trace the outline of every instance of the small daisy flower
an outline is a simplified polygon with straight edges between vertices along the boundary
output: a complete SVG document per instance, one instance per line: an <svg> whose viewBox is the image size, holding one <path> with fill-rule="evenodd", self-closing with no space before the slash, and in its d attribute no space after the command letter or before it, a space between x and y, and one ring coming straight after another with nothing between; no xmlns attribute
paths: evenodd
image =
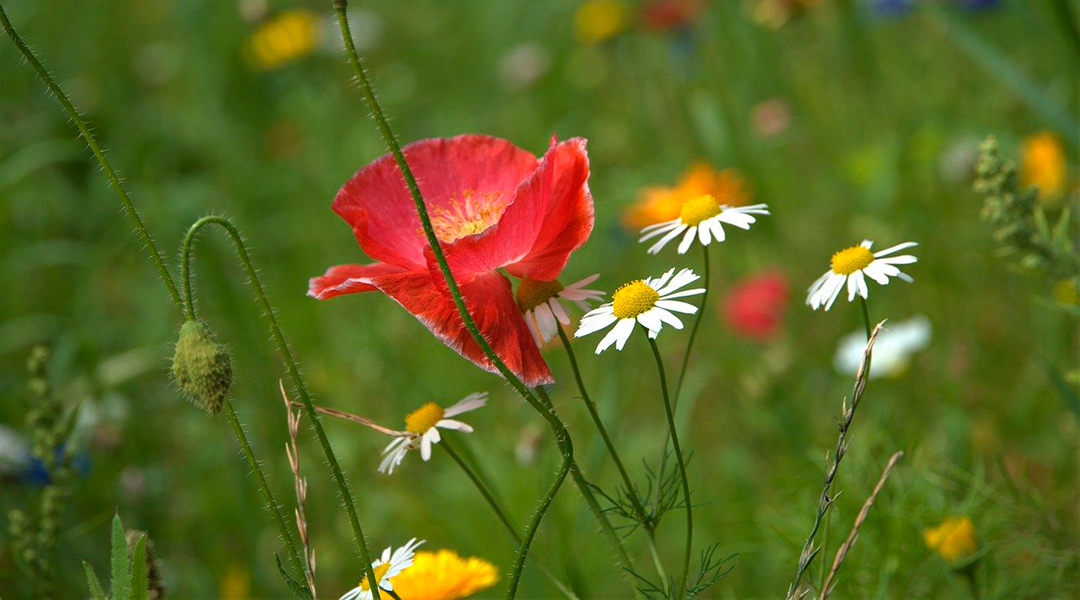
<svg viewBox="0 0 1080 600"><path fill-rule="evenodd" d="M376 580L376 584L380 589L393 592L394 588L391 580L411 566L414 560L414 551L425 541L412 538L403 546L394 551L392 547L385 548L380 558L371 564ZM345 593L339 600L372 600L373 596L370 583L366 574L358 586Z"/></svg>
<svg viewBox="0 0 1080 600"><path fill-rule="evenodd" d="M604 292L583 288L597 279L600 274L595 274L564 288L557 280L541 281L529 279L522 279L518 286L515 297L518 305L538 346L549 341L557 335L559 324L570 325L570 317L560 300L573 302L584 312L591 310L587 301L598 300L604 296Z"/></svg>
<svg viewBox="0 0 1080 600"><path fill-rule="evenodd" d="M905 242L875 253L871 252L872 241L864 240L861 244L836 252L831 259L831 268L810 286L806 302L814 311L823 306L826 311L830 309L846 283L848 291L848 300L852 302L857 294L866 300L868 293L866 276L882 285L887 285L891 277L897 277L908 282L913 282L913 278L900 271L896 265L912 264L918 261L914 255L889 256L896 252L919 245L914 242Z"/></svg>
<svg viewBox="0 0 1080 600"><path fill-rule="evenodd" d="M408 415L405 420L407 435L398 436L383 449L383 459L378 467L379 472L390 474L403 460L408 451L419 448L424 462L430 459L432 445L442 440L438 429L457 430L467 433L473 432L473 428L466 423L449 418L486 406L487 392L470 394L453 405L445 409L434 402L430 402Z"/></svg>
<svg viewBox="0 0 1080 600"><path fill-rule="evenodd" d="M704 287L679 291L684 287L700 278L689 269L683 269L676 275L673 268L660 277L633 281L618 288L613 295L613 300L589 312L583 318L574 337L582 337L615 324L611 331L602 339L596 350L597 355L614 344L621 351L638 323L645 327L651 338L655 338L665 323L677 329L683 329L683 324L674 313L695 314L699 307L674 299L705 293Z"/></svg>
<svg viewBox="0 0 1080 600"><path fill-rule="evenodd" d="M707 246L714 240L719 243L724 241L726 237L723 227L724 223L748 230L756 220L755 215L770 215L767 204L758 204L746 206L736 206L722 205L711 195L705 194L683 203L679 218L647 226L642 229L639 242L644 242L659 236L663 236L648 249L648 253L656 254L671 241L682 235L682 239L678 247L678 254L686 254L696 238L702 246Z"/></svg>

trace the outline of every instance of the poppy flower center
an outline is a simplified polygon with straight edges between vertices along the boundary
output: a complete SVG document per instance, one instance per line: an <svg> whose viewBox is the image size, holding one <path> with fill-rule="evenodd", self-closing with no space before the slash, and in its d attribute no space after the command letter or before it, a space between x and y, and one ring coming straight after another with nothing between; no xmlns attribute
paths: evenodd
<svg viewBox="0 0 1080 600"><path fill-rule="evenodd" d="M831 265L834 273L842 275L849 275L866 267L873 262L874 257L871 251L864 246L858 245L836 252L831 259Z"/></svg>
<svg viewBox="0 0 1080 600"><path fill-rule="evenodd" d="M381 581L389 569L392 563L388 562L373 568L373 569L377 584L382 582ZM361 590L366 592L371 590L370 583L366 575L360 583Z"/></svg>
<svg viewBox="0 0 1080 600"><path fill-rule="evenodd" d="M642 280L636 280L618 288L613 297L613 314L620 319L632 319L652 309L660 298L658 292Z"/></svg>
<svg viewBox="0 0 1080 600"><path fill-rule="evenodd" d="M685 202L681 208L680 217L683 223L689 226L695 226L707 219L714 217L722 212L722 208L717 201L712 195L703 195Z"/></svg>
<svg viewBox="0 0 1080 600"><path fill-rule="evenodd" d="M406 426L406 430L417 435L421 435L436 425L444 417L444 409L435 402L430 402L406 416L405 420Z"/></svg>
<svg viewBox="0 0 1080 600"><path fill-rule="evenodd" d="M445 206L434 207L430 212L432 225L439 240L445 243L451 243L467 236L482 233L497 223L509 202L500 192L487 192L479 193L474 190L465 190L453 196Z"/></svg>
<svg viewBox="0 0 1080 600"><path fill-rule="evenodd" d="M526 278L521 280L516 291L516 301L521 312L525 313L537 307L556 295L565 288L557 280L545 281L539 281Z"/></svg>

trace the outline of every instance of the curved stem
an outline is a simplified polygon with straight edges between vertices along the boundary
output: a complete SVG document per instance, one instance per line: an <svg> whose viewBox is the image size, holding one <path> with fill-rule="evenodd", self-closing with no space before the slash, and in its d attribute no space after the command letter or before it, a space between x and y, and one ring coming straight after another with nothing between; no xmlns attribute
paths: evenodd
<svg viewBox="0 0 1080 600"><path fill-rule="evenodd" d="M864 320L864 327L868 340L871 335L872 331L872 327L868 311L868 303L866 299L860 296L863 320Z"/></svg>
<svg viewBox="0 0 1080 600"><path fill-rule="evenodd" d="M654 564L664 586L668 585L669 580L658 550L655 539L655 526L649 519L630 477L601 419L594 402L588 393L583 380L571 342L560 324L557 330L563 345L566 350L571 368L579 391L591 417L605 444L609 453L621 476L628 495L638 516L639 522L645 530Z"/></svg>
<svg viewBox="0 0 1080 600"><path fill-rule="evenodd" d="M317 412L308 393L306 385L279 325L273 308L269 302L242 237L229 220L219 216L207 216L198 220L189 228L182 246L182 271L185 275L184 288L190 295L190 261L191 247L197 232L204 226L217 225L224 229L233 243L238 257L256 294L256 299L269 321L271 333L303 404L330 467L344 507L350 521L360 558L369 581L378 581L371 564L371 560L353 499L343 473L323 428ZM194 316L194 305L189 295L185 308ZM370 587L375 600L380 598L378 585Z"/></svg>
<svg viewBox="0 0 1080 600"><path fill-rule="evenodd" d="M570 469L574 465L572 441L566 428L554 411L544 406L535 395L505 364L496 354L476 326L468 310L435 232L415 178L377 100L370 82L362 66L353 42L346 12L347 0L332 0L348 57L368 106L384 140L402 175L413 199L423 231L466 329L490 362L511 385L550 425L564 460L555 479L530 523L513 568L508 597L513 598L516 594L519 579L535 530ZM599 521L603 515L594 511Z"/></svg>
<svg viewBox="0 0 1080 600"><path fill-rule="evenodd" d="M655 341L651 338L647 338L653 353L658 369L663 396L666 414L672 442L680 472L685 501L687 523L686 534L686 544L682 574L678 584L679 595L681 596L686 584L689 571L689 564L692 551L693 523L692 507L688 480L683 456L675 424L672 406L667 389L667 381L662 359Z"/></svg>
<svg viewBox="0 0 1080 600"><path fill-rule="evenodd" d="M259 488L266 502L269 506L280 534L287 547L290 561L299 575L303 576L306 572L279 506L274 497L263 472L254 454L242 425L237 415L230 399L226 398L224 405L226 414L249 465L256 479Z"/></svg>
<svg viewBox="0 0 1080 600"><path fill-rule="evenodd" d="M181 304L181 297L160 253L122 183L90 130L67 96L16 32L9 20L1 4L0 6L0 21L6 33L12 40L20 52L60 103L68 116L78 129L80 135L85 141L118 195L125 211L131 220L140 239L146 248L175 305L179 308Z"/></svg>
<svg viewBox="0 0 1080 600"><path fill-rule="evenodd" d="M514 525L510 521L505 511L483 481L467 462L463 460L448 440L448 436L444 436L439 446L445 449L452 459L463 471L483 497L516 544L520 545L523 540ZM538 566L551 581L567 598L576 599L577 595L564 584L544 565L538 561Z"/></svg>
<svg viewBox="0 0 1080 600"><path fill-rule="evenodd" d="M679 375L675 388L673 396L673 407L677 407L692 351L703 315L707 306L710 276L710 262L708 248L707 246L701 245L704 262L704 287L705 291L701 296L701 304L691 329L686 349L684 353Z"/></svg>

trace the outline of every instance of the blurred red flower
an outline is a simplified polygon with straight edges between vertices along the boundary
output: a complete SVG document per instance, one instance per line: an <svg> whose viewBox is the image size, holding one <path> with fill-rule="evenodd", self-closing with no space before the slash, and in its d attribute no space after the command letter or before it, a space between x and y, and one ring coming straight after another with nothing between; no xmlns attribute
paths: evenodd
<svg viewBox="0 0 1080 600"><path fill-rule="evenodd" d="M686 26L697 17L702 7L702 0L652 0L644 4L641 9L642 21L648 30L662 31L674 30Z"/></svg>
<svg viewBox="0 0 1080 600"><path fill-rule="evenodd" d="M767 341L775 337L781 326L784 309L789 297L790 290L786 277L776 268L750 277L741 281L732 288L724 299L724 313L727 323L736 334L757 341Z"/></svg>
<svg viewBox="0 0 1080 600"><path fill-rule="evenodd" d="M484 337L507 366L530 387L554 381L512 295L510 282L498 269L519 277L548 282L556 278L567 263L570 254L585 242L593 228L593 203L588 187L589 166L585 140L576 138L558 144L554 139L547 153L540 159L505 140L481 135L466 135L424 140L405 146L404 153L418 182L436 232L472 316ZM392 155L384 155L355 174L337 194L331 208L351 226L362 250L378 262L332 266L324 275L310 279L308 294L318 299L377 290L391 297L423 323L438 339L485 370L496 371L466 330L425 237L412 199Z"/></svg>

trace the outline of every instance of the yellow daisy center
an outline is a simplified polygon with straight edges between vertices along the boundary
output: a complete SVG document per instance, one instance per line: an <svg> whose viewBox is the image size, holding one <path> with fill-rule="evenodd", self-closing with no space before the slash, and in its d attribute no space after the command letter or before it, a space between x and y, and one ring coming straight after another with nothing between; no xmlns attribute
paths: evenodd
<svg viewBox="0 0 1080 600"><path fill-rule="evenodd" d="M432 208L430 212L432 225L439 240L446 244L467 236L482 233L497 223L511 198L504 199L500 192L488 192L478 193L473 190L464 190L459 194L455 194L445 205Z"/></svg>
<svg viewBox="0 0 1080 600"><path fill-rule="evenodd" d="M836 252L831 259L831 265L834 273L842 275L849 275L870 265L874 259L873 253L866 247L858 245Z"/></svg>
<svg viewBox="0 0 1080 600"><path fill-rule="evenodd" d="M391 564L388 562L373 568L373 569L377 584L380 583L387 572L390 568ZM360 586L363 591L370 591L371 586L366 575L360 583Z"/></svg>
<svg viewBox="0 0 1080 600"><path fill-rule="evenodd" d="M406 416L405 422L407 431L420 435L424 433L436 425L444 416L444 409L435 402L430 402Z"/></svg>
<svg viewBox="0 0 1080 600"><path fill-rule="evenodd" d="M564 287L557 280L545 281L539 281L525 278L521 280L516 291L516 301L520 310L524 313L530 311L558 294Z"/></svg>
<svg viewBox="0 0 1080 600"><path fill-rule="evenodd" d="M695 198L684 203L681 209L680 216L683 223L689 226L695 226L707 219L714 217L722 212L722 208L715 198L711 195L706 194Z"/></svg>
<svg viewBox="0 0 1080 600"><path fill-rule="evenodd" d="M634 318L652 309L660 298L658 292L642 280L636 280L619 287L615 292L613 298L613 311L615 316L620 319L627 319Z"/></svg>

